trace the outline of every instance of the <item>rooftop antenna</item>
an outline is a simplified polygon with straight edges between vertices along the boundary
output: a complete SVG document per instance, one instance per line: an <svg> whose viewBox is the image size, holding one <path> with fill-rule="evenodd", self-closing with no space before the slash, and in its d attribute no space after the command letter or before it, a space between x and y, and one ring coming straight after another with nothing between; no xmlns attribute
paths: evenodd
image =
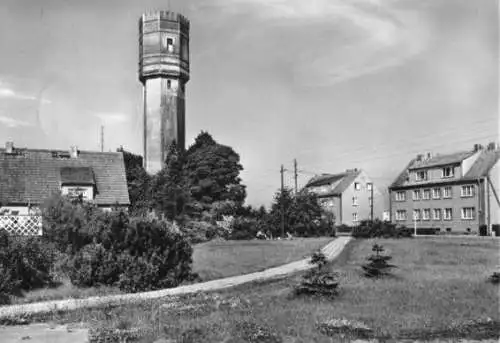
<svg viewBox="0 0 500 343"><path fill-rule="evenodd" d="M100 140L101 152L104 152L104 127L105 126L101 125L100 136Z"/></svg>

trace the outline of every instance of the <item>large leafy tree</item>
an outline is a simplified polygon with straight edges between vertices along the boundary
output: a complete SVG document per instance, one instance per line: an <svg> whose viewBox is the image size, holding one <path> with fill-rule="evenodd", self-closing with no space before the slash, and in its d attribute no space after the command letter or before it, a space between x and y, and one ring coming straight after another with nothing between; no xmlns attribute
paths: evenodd
<svg viewBox="0 0 500 343"><path fill-rule="evenodd" d="M138 214L146 212L150 206L150 199L151 187L150 189L151 178L143 167L143 160L142 156L134 154L125 150L121 146L116 152L122 152L124 159L129 196L131 204L130 209L131 213L136 213Z"/></svg>
<svg viewBox="0 0 500 343"><path fill-rule="evenodd" d="M192 197L202 207L206 209L211 207L213 203L232 203L234 208L242 205L246 196L245 186L241 184L240 171L244 169L240 163L239 155L230 147L217 143L209 133L202 131L196 138L194 144L187 149L184 170Z"/></svg>
<svg viewBox="0 0 500 343"><path fill-rule="evenodd" d="M163 214L169 219L182 221L190 211L191 205L191 199L184 172L184 156L183 152L179 150L175 142L170 145L164 167L155 176L152 183L152 187L154 190L152 197L152 201L157 212Z"/></svg>

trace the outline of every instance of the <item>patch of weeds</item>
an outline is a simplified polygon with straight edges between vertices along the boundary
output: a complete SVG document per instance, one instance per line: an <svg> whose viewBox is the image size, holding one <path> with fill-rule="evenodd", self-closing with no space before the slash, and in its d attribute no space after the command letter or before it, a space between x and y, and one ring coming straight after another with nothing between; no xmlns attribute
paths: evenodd
<svg viewBox="0 0 500 343"><path fill-rule="evenodd" d="M274 330L268 326L262 325L253 322L246 321L242 322L238 322L235 327L236 331L234 336L242 339L246 342L253 343L283 343L283 338Z"/></svg>
<svg viewBox="0 0 500 343"><path fill-rule="evenodd" d="M148 328L138 328L122 329L106 327L99 327L95 328L90 328L88 335L88 343L98 343L105 342L110 343L114 342L118 343L125 342L138 342L142 341L146 338L152 338L153 334L152 329Z"/></svg>
<svg viewBox="0 0 500 343"><path fill-rule="evenodd" d="M317 324L317 329L323 334L330 337L336 337L338 336L351 339L368 339L374 337L374 331L362 322L354 320L340 319L331 319Z"/></svg>
<svg viewBox="0 0 500 343"><path fill-rule="evenodd" d="M385 276L390 275L390 269L398 267L388 263L393 257L386 255L380 255L384 250L383 246L377 244L373 244L372 251L376 253L370 256L366 259L370 261L368 264L362 265L362 268L366 277L375 278L381 277Z"/></svg>
<svg viewBox="0 0 500 343"><path fill-rule="evenodd" d="M338 295L338 273L332 272L327 269L327 260L324 254L320 251L313 254L310 263L316 266L304 275L299 285L296 286L294 291L295 295L308 295L332 297Z"/></svg>

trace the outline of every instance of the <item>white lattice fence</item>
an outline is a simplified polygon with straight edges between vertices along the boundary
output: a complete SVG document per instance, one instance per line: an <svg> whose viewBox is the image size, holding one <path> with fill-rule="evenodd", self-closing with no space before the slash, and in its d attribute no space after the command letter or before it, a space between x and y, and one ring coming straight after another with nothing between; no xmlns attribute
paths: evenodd
<svg viewBox="0 0 500 343"><path fill-rule="evenodd" d="M38 236L42 235L42 216L18 215L5 215L0 217L0 229L4 229L10 234L15 235L34 236Z"/></svg>

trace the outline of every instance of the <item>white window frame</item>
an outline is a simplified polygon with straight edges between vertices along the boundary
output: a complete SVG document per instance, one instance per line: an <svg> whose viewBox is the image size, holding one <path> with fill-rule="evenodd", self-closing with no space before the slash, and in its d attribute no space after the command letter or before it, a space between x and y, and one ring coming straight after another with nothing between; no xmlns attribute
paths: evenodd
<svg viewBox="0 0 500 343"><path fill-rule="evenodd" d="M415 176L415 180L418 181L424 181L428 180L428 171L426 170L418 170L420 171L416 171ZM422 173L423 177L420 177Z"/></svg>
<svg viewBox="0 0 500 343"><path fill-rule="evenodd" d="M407 211L405 210L396 210L396 220L399 221L405 221L407 218Z"/></svg>
<svg viewBox="0 0 500 343"><path fill-rule="evenodd" d="M413 190L412 195L412 199L415 201L421 200L421 195L420 197L421 193L420 190Z"/></svg>
<svg viewBox="0 0 500 343"><path fill-rule="evenodd" d="M438 209L433 209L433 220L441 220L442 218L442 211L439 207ZM437 214L439 215L436 215Z"/></svg>
<svg viewBox="0 0 500 343"><path fill-rule="evenodd" d="M441 197L441 188L433 188L432 191L432 199L440 199Z"/></svg>
<svg viewBox="0 0 500 343"><path fill-rule="evenodd" d="M353 212L352 215L352 222L355 223L359 221L358 214L357 212Z"/></svg>
<svg viewBox="0 0 500 343"><path fill-rule="evenodd" d="M442 170L442 178L453 178L454 176L454 168L452 167L443 167ZM445 172L448 171L449 171L449 173Z"/></svg>
<svg viewBox="0 0 500 343"><path fill-rule="evenodd" d="M366 184L367 190L370 191L372 190L373 184L370 182Z"/></svg>
<svg viewBox="0 0 500 343"><path fill-rule="evenodd" d="M431 219L431 209L429 208L425 209L423 209L422 214L422 220L426 220L427 221ZM428 214L426 217L426 213Z"/></svg>
<svg viewBox="0 0 500 343"><path fill-rule="evenodd" d="M354 196L352 199L352 206L359 206L358 201L358 197Z"/></svg>
<svg viewBox="0 0 500 343"><path fill-rule="evenodd" d="M443 192L442 197L443 199L447 199L452 198L453 194L453 191L451 186L447 186L443 188ZM446 194L447 192L445 191L449 190L449 194L448 195Z"/></svg>
<svg viewBox="0 0 500 343"><path fill-rule="evenodd" d="M461 188L461 197L473 197L474 195L474 185L463 185ZM471 191L469 192L464 192L466 189Z"/></svg>
<svg viewBox="0 0 500 343"><path fill-rule="evenodd" d="M414 209L413 212L413 220L418 220L416 221L420 220L421 216L421 212L420 209Z"/></svg>
<svg viewBox="0 0 500 343"><path fill-rule="evenodd" d="M359 182L354 182L354 190L359 191L361 188L361 186Z"/></svg>
<svg viewBox="0 0 500 343"><path fill-rule="evenodd" d="M402 202L406 201L406 191L397 191L395 195L395 201Z"/></svg>
<svg viewBox="0 0 500 343"><path fill-rule="evenodd" d="M453 214L452 208L445 208L443 212L443 220L450 221L452 220ZM449 209L450 215L448 218L447 213Z"/></svg>
<svg viewBox="0 0 500 343"><path fill-rule="evenodd" d="M431 189L424 189L422 193L423 193L422 195L422 199L425 200L430 200L431 198ZM426 194L427 192L428 196L426 198Z"/></svg>
<svg viewBox="0 0 500 343"><path fill-rule="evenodd" d="M466 220L474 220L475 218L475 208L473 207L463 207L461 211L461 219ZM467 215L467 210L470 210L470 216Z"/></svg>

